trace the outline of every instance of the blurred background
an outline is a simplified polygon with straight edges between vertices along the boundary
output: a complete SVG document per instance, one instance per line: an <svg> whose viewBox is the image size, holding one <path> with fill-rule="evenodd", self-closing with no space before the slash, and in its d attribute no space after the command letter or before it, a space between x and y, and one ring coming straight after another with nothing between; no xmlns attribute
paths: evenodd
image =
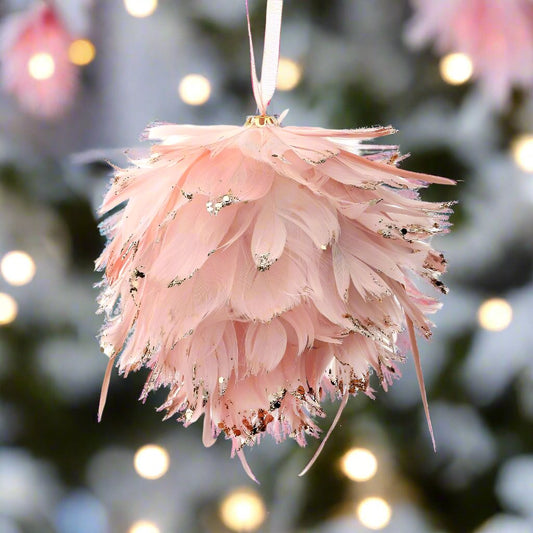
<svg viewBox="0 0 533 533"><path fill-rule="evenodd" d="M102 423L96 423L99 391L107 361L95 340L103 319L97 315L94 262L104 246L95 214L111 174L105 159L122 164L124 149L141 147L140 134L151 121L203 124L240 124L255 111L251 92L244 0L56 0L56 31L67 31L68 61L61 68L61 48L45 51L29 46L22 55L25 89L4 87L0 102L0 533L144 533L260 531L265 532L428 532L527 533L533 529L533 92L517 87L494 99L469 56L414 41L423 23L407 0L330 0L286 1L278 88L271 111L291 110L284 124L344 128L393 124L399 131L392 140L410 155L402 167L461 180L455 188L434 186L422 194L430 200L457 200L452 233L434 244L446 254L450 267L445 279L451 290L437 316L433 341L420 343L438 451L434 453L425 423L412 361L403 366L403 378L373 401L364 396L352 399L317 463L303 479L296 476L319 445L313 441L303 450L292 441L276 446L270 437L246 453L261 486L253 485L223 439L208 450L201 445L201 424L187 429L155 412L163 398L153 394L143 406L138 400L146 376L143 371L124 380L114 373ZM6 28L1 68L7 71L16 54L5 44L13 41L12 17L36 8L33 0L0 0L0 23ZM45 100L28 104L21 91L33 93L60 74L52 94L61 100L46 108ZM250 2L258 52L264 26L265 1ZM337 405L325 405L330 417L319 424L327 429Z"/></svg>

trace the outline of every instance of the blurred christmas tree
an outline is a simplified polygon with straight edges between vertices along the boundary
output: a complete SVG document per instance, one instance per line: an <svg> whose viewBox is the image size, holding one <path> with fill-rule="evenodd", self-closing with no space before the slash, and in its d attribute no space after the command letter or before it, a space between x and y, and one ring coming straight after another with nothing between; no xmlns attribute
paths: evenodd
<svg viewBox="0 0 533 533"><path fill-rule="evenodd" d="M240 123L253 111L243 1L161 1L96 2L56 2L73 38L91 39L97 56L80 69L81 84L72 107L52 122L20 110L14 96L0 95L0 532L116 533L264 531L281 532L339 532L349 531L514 533L533 531L533 366L532 362L533 252L533 99L530 92L515 90L508 104L496 109L474 81L453 86L442 79L458 70L442 64L429 47L415 52L406 46L405 29L413 8L406 0L335 0L286 3L282 43L282 79L273 104L275 113L290 108L286 124L347 128L391 123L401 131L393 141L412 154L401 167L463 180L456 189L433 186L423 194L429 200L460 200L453 216L454 231L435 246L446 252L450 267L445 281L452 288L436 318L435 339L421 346L438 451L433 454L410 361L403 368L404 376L387 394L380 390L374 402L363 396L350 400L341 422L313 469L303 479L296 476L318 444L313 441L305 451L292 442L277 446L267 439L248 455L262 486L253 487L238 463L229 459L229 444L221 441L207 451L200 446L200 429L162 421L154 409L163 399L154 394L143 406L138 400L146 375L113 380L103 423L96 424L98 393L106 362L95 339L101 320L96 315L93 262L103 247L95 212L110 175L102 158L120 162L123 146L140 146L137 135L153 120L201 124ZM0 5L1 20L34 2L10 0ZM253 23L258 28L264 25L264 2L253 2ZM149 442L161 446L135 462L134 453Z"/></svg>

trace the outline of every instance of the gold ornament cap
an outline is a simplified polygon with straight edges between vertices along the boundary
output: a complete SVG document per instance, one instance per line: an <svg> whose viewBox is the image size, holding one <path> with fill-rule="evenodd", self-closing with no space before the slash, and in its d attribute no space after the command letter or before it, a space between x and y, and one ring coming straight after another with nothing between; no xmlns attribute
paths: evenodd
<svg viewBox="0 0 533 533"><path fill-rule="evenodd" d="M248 116L244 125L246 127L250 127L254 126L256 127L275 126L279 126L280 124L277 116L265 115L251 115Z"/></svg>

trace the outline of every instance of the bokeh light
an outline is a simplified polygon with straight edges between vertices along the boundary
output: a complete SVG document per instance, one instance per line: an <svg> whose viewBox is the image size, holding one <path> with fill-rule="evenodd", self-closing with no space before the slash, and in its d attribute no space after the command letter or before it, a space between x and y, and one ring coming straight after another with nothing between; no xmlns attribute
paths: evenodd
<svg viewBox="0 0 533 533"><path fill-rule="evenodd" d="M511 150L513 158L518 167L527 172L533 173L533 134L525 134L519 136L512 141Z"/></svg>
<svg viewBox="0 0 533 533"><path fill-rule="evenodd" d="M131 525L130 530L129 528L128 533L160 533L160 530L158 526L152 522L144 520L140 520Z"/></svg>
<svg viewBox="0 0 533 533"><path fill-rule="evenodd" d="M221 519L225 526L234 531L245 532L257 530L265 520L266 516L266 510L262 499L256 492L250 489L243 488L237 489L228 494L221 503L220 508L220 513Z"/></svg>
<svg viewBox="0 0 533 533"><path fill-rule="evenodd" d="M490 331L502 331L508 327L512 320L512 308L506 300L499 298L492 298L482 303L478 310L478 321L481 327Z"/></svg>
<svg viewBox="0 0 533 533"><path fill-rule="evenodd" d="M76 489L65 494L63 498L58 503L54 511L54 523L55 527L54 531L58 533L104 533L110 531L108 514L105 505L89 491L85 489ZM0 525L0 531L5 532Z"/></svg>
<svg viewBox="0 0 533 533"><path fill-rule="evenodd" d="M208 79L204 76L197 74L189 74L182 79L179 85L178 91L180 97L186 104L195 106L202 105L209 100L211 92L211 85Z"/></svg>
<svg viewBox="0 0 533 533"><path fill-rule="evenodd" d="M28 71L31 77L40 81L49 79L55 74L55 61L51 54L44 52L40 52L31 56L28 62Z"/></svg>
<svg viewBox="0 0 533 533"><path fill-rule="evenodd" d="M10 284L16 286L21 286L30 282L33 278L35 274L36 268L35 264L31 256L25 252L21 251L11 251L3 257L0 263L0 270L5 280Z"/></svg>
<svg viewBox="0 0 533 533"><path fill-rule="evenodd" d="M357 516L361 523L366 527L373 530L377 530L382 529L388 525L392 515L392 511L390 506L383 498L377 497L367 497L358 504L356 511Z"/></svg>
<svg viewBox="0 0 533 533"><path fill-rule="evenodd" d="M460 85L466 83L471 77L473 73L473 63L468 55L461 53L452 53L441 58L439 66L441 76L446 83L453 85Z"/></svg>
<svg viewBox="0 0 533 533"><path fill-rule="evenodd" d="M277 88L282 91L289 91L295 88L300 82L302 75L302 69L300 65L292 59L281 57L279 61L277 84Z"/></svg>
<svg viewBox="0 0 533 533"><path fill-rule="evenodd" d="M124 4L127 12L132 16L138 18L142 18L147 17L153 14L157 8L158 4L158 0L124 0Z"/></svg>
<svg viewBox="0 0 533 533"><path fill-rule="evenodd" d="M87 65L93 61L96 54L96 50L94 44L90 40L86 39L77 39L70 44L69 51L69 58L72 63L79 66L83 66Z"/></svg>
<svg viewBox="0 0 533 533"><path fill-rule="evenodd" d="M18 306L14 298L9 295L4 293L0 293L0 326L7 325L11 323L16 319L18 312Z"/></svg>
<svg viewBox="0 0 533 533"><path fill-rule="evenodd" d="M377 470L378 464L376 457L370 450L362 448L353 448L344 454L344 455L341 459L341 468L344 474L349 478L354 481L362 482L371 479L375 474Z"/></svg>
<svg viewBox="0 0 533 533"><path fill-rule="evenodd" d="M154 480L163 476L168 470L170 461L168 453L163 447L155 445L146 445L137 450L134 459L134 467L139 476L148 479Z"/></svg>

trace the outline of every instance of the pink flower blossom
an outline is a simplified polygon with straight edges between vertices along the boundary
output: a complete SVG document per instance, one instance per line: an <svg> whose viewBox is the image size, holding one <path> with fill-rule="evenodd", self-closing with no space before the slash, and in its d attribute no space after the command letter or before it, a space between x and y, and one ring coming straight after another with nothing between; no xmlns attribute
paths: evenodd
<svg viewBox="0 0 533 533"><path fill-rule="evenodd" d="M78 86L78 68L70 62L68 52L72 39L57 12L51 5L40 2L25 12L12 15L4 21L0 34L0 50L2 66L2 84L5 91L15 96L22 108L26 111L42 118L50 119L60 116L71 105Z"/></svg>
<svg viewBox="0 0 533 533"><path fill-rule="evenodd" d="M389 127L351 130L293 127L282 127L275 116L253 116L242 127L157 124L147 128L147 138L156 141L148 158L132 160L130 168L118 169L99 213L108 215L102 227L110 241L95 266L105 271L99 303L108 320L101 331L101 348L110 358L100 412L103 407L110 371L116 359L123 375L145 367L151 369L141 398L162 386L169 387L168 399L160 408L188 426L203 416L203 443L210 447L221 433L233 442L233 452L242 457L242 447L258 442L264 433L269 433L279 442L289 436L304 446L306 436L320 434L314 418L325 416L320 404L327 398L347 398L360 392L373 396L369 377L374 370L385 390L399 374L398 364L406 357L397 346L413 325L428 338L432 325L427 316L439 308L438 301L421 293L412 280L421 276L442 292L446 290L439 277L445 268L445 260L429 243L431 236L448 231L449 204L421 201L416 190L429 183L452 184L451 180L400 169L395 164L400 160L396 147L365 143L395 132Z"/></svg>
<svg viewBox="0 0 533 533"><path fill-rule="evenodd" d="M407 32L408 41L416 47L433 40L438 53L459 52L467 54L473 62L475 76L479 79L481 87L495 105L502 107L509 98L511 88L515 85L531 89L533 85L533 1L527 0L412 0L415 14L408 27Z"/></svg>

